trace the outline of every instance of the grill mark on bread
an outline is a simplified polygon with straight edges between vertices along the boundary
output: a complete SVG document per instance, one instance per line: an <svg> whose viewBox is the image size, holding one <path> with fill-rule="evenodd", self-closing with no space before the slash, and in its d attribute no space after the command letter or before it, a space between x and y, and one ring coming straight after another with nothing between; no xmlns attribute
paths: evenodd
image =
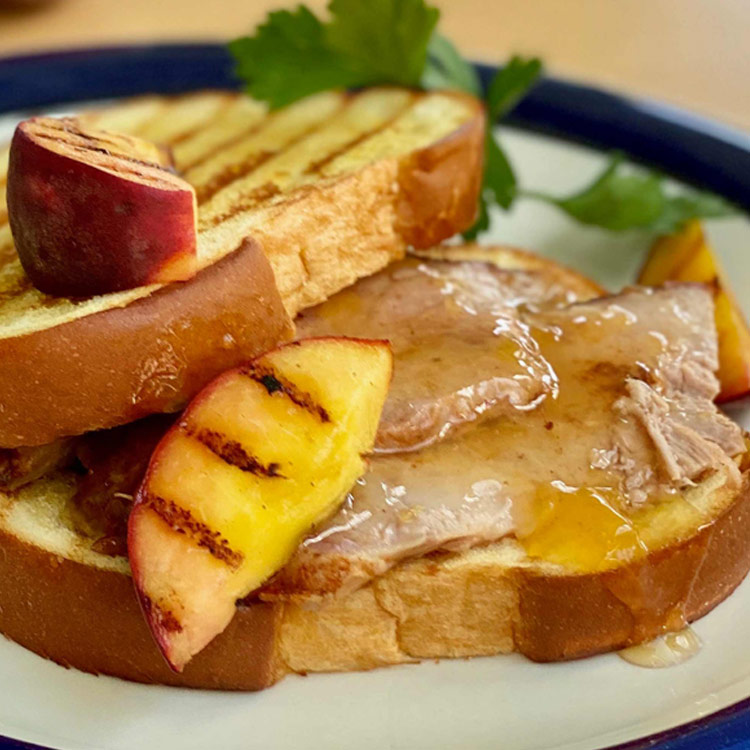
<svg viewBox="0 0 750 750"><path fill-rule="evenodd" d="M208 429L196 429L190 426L186 425L184 429L187 434L199 442L224 462L245 472L268 478L283 478L279 471L280 464L276 462L265 464L255 456L251 454L237 441L229 439L222 433Z"/></svg>
<svg viewBox="0 0 750 750"><path fill-rule="evenodd" d="M185 141L197 133L202 131L210 127L224 116L227 110L233 105L236 100L235 95L228 95L225 99L222 104L213 117L205 121L197 124L173 138L169 140L169 145L174 146Z"/></svg>
<svg viewBox="0 0 750 750"><path fill-rule="evenodd" d="M225 211L215 215L204 221L199 221L199 229L201 230L218 226L239 214L252 208L262 202L269 200L275 196L282 194L282 190L273 182L267 182L262 185L254 189L246 195L240 196L240 198Z"/></svg>
<svg viewBox="0 0 750 750"><path fill-rule="evenodd" d="M178 132L176 136L164 138L153 138L148 133L156 126L160 126L166 118L173 114L173 110L177 108L184 102L188 102L196 96L200 97L211 92L206 90L196 93L189 93L177 95L165 96L160 106L148 117L143 120L135 127L128 127L125 132L129 135L141 137L154 143L170 147L182 139L182 133ZM198 124L186 131L188 137L199 131L212 125L223 113L225 107L220 107L213 115L206 119L199 119ZM230 104L238 95L227 93L222 98L226 106ZM105 116L108 110L104 110Z"/></svg>
<svg viewBox="0 0 750 750"><path fill-rule="evenodd" d="M211 179L204 185L196 188L198 205L206 203L222 190L239 180L248 177L259 167L271 159L283 153L317 131L326 126L347 107L351 105L354 95L345 95L339 106L329 116L305 129L279 149L263 150L237 165L229 165ZM267 118L264 123L273 122L271 118ZM222 221L220 220L211 225L214 226Z"/></svg>
<svg viewBox="0 0 750 750"><path fill-rule="evenodd" d="M188 509L179 506L171 500L147 492L142 498L145 507L149 508L157 515L172 529L189 537L199 546L204 548L215 558L233 569L237 569L245 559L243 554L231 548L228 541L221 536L219 532L212 529L207 525L196 519Z"/></svg>
<svg viewBox="0 0 750 750"><path fill-rule="evenodd" d="M156 108L146 117L140 120L134 128L130 124L122 131L115 127L116 132L126 132L128 135L140 137L139 134L148 128L155 122L159 122L174 104L190 95L186 95L161 97L161 101L157 103ZM107 109L99 111L85 112L78 116L79 119L83 118L94 127L99 127L98 123L109 114L113 110ZM120 108L114 107L115 112Z"/></svg>
<svg viewBox="0 0 750 750"><path fill-rule="evenodd" d="M282 394L298 406L316 417L323 423L331 423L331 418L326 409L315 401L312 395L300 389L293 383L280 375L271 367L252 363L241 368L241 373L263 386L269 395Z"/></svg>
<svg viewBox="0 0 750 750"><path fill-rule="evenodd" d="M342 146L329 153L324 157L311 163L304 171L303 174L308 175L316 175L326 166L332 161L358 145L387 126L390 122L384 122L382 125L367 132L360 134Z"/></svg>
<svg viewBox="0 0 750 750"><path fill-rule="evenodd" d="M319 159L309 164L301 173L305 176L315 176L327 165L390 126L412 106L417 98L413 93L401 108L390 117L385 119L378 125L356 136ZM273 197L285 192L274 183L270 181L238 198L237 202L224 211L207 219L200 228L213 228L234 217L241 212L250 210ZM345 107L352 105L353 95L327 120L323 121L281 149L276 150L241 177L248 175L264 162L283 153L289 147L316 130L326 125ZM204 203L234 180L229 180L217 190L213 190L214 177L206 186L197 189L198 204ZM294 189L299 186L292 184L286 192ZM232 168L228 167L224 172Z"/></svg>
<svg viewBox="0 0 750 750"><path fill-rule="evenodd" d="M192 160L181 163L180 167L183 173L193 169L203 164L217 154L229 148L231 148L243 140L255 134L267 124L268 120L268 116L263 116L256 122L238 135L232 136L227 139L216 144L205 152L199 155Z"/></svg>
<svg viewBox="0 0 750 750"><path fill-rule="evenodd" d="M199 205L208 201L221 190L228 186L237 180L250 175L256 169L271 158L282 151L278 150L263 150L251 156L238 164L230 164L205 184L196 188L196 194Z"/></svg>
<svg viewBox="0 0 750 750"><path fill-rule="evenodd" d="M316 175L325 167L333 161L383 130L389 127L413 105L417 98L412 92L404 105L396 112L378 125L360 134L320 159L313 162L305 169L303 174L308 175Z"/></svg>

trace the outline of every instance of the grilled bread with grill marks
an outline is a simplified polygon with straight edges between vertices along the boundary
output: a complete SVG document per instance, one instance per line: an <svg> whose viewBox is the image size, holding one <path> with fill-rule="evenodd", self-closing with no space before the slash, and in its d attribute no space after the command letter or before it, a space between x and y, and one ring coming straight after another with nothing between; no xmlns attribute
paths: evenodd
<svg viewBox="0 0 750 750"><path fill-rule="evenodd" d="M649 523L649 553L636 560L585 573L529 556L514 538L458 553L446 552L403 562L362 588L311 609L287 601L242 603L228 629L192 660L181 675L171 672L159 655L138 607L126 558L105 556L92 550L93 540L74 530L67 505L77 479L62 473L36 481L14 495L0 495L0 542L5 554L0 557L0 631L26 647L63 665L138 681L205 688L250 690L267 687L289 673L359 670L432 658L480 656L517 651L539 661L573 658L629 645L702 616L732 592L750 566L750 494L745 477L740 491L731 486L729 472L719 467L682 496L658 506ZM483 257L509 269L528 269L550 286L567 288L571 299L588 299L601 293L596 285L550 262L515 250L465 248L474 259ZM645 605L638 600L638 583L657 595ZM461 249L440 250L435 257L459 259Z"/></svg>
<svg viewBox="0 0 750 750"><path fill-rule="evenodd" d="M477 99L456 93L421 93L385 87L352 94L327 91L269 114L262 105L236 93L207 92L175 98L149 97L83 115L84 121L99 128L129 133L171 147L178 170L195 186L199 199L198 276L183 284L144 287L86 299L51 298L33 288L19 265L5 211L6 152L0 152L0 387L3 396L0 447L33 446L180 407L212 376L292 336L289 317L402 255L408 246L427 247L466 228L473 221L481 176L484 112Z"/></svg>

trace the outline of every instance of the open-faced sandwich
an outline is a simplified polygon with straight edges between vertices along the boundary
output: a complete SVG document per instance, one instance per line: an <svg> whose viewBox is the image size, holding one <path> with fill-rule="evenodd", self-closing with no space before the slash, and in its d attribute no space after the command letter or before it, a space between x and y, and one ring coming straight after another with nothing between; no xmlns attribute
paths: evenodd
<svg viewBox="0 0 750 750"><path fill-rule="evenodd" d="M473 244L439 244L473 225L482 183L486 120L481 102L467 94L391 87L319 93L274 110L244 95L216 92L139 99L75 117L26 119L2 155L0 243L0 631L27 648L66 666L143 682L222 689L263 689L289 673L366 669L428 658L481 656L518 651L537 661L571 659L639 644L683 628L727 597L750 569L750 500L746 435L715 404L749 391L750 334L696 222L657 243L637 285L612 295L582 275L525 251Z"/></svg>

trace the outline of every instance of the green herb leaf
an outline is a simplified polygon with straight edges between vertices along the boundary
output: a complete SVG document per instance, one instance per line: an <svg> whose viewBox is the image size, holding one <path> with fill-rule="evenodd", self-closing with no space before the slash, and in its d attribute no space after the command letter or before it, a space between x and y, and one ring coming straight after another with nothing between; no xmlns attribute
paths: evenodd
<svg viewBox="0 0 750 750"><path fill-rule="evenodd" d="M427 53L427 63L421 81L421 86L426 89L458 89L476 96L481 96L481 85L475 68L462 57L451 41L435 31L430 41Z"/></svg>
<svg viewBox="0 0 750 750"><path fill-rule="evenodd" d="M562 198L535 191L526 191L521 194L555 205L573 218L582 223L614 231L645 229L660 233L668 233L676 230L686 221L693 218L727 216L735 212L732 206L715 195L695 191L666 194L661 176L653 172L637 173L623 169L623 156L617 153L603 172L587 188L569 197Z"/></svg>
<svg viewBox="0 0 750 750"><path fill-rule="evenodd" d="M462 234L463 238L470 241L474 241L480 233L487 230L490 225L488 202L491 196L486 195L483 187L479 195L477 219L473 225Z"/></svg>
<svg viewBox="0 0 750 750"><path fill-rule="evenodd" d="M237 73L246 80L249 94L276 108L322 90L388 83L429 88L455 88L478 96L481 88L475 68L463 59L451 41L434 31L440 12L421 0L331 0L329 7L331 20L324 23L303 5L292 11L276 11L253 34L230 43L230 49L237 62ZM485 142L485 164L479 222L471 231L474 235L489 225L487 200L508 208L516 196L516 179L512 168L500 145L490 132ZM514 106L541 73L540 60L515 57L494 77L487 96L488 114L491 123Z"/></svg>
<svg viewBox="0 0 750 750"><path fill-rule="evenodd" d="M329 47L339 53L360 76L359 85L374 83L390 83L408 86L418 86L426 63L428 44L440 14L437 9L429 6L422 0L332 0L328 6L333 20L325 27Z"/></svg>
<svg viewBox="0 0 750 750"><path fill-rule="evenodd" d="M488 130L485 141L485 165L478 220L464 235L467 239L474 239L480 231L487 230L489 223L487 200L492 199L504 209L509 209L517 195L517 181L513 169L492 128L496 120L510 111L535 83L542 71L542 63L538 58L526 59L516 56L511 59L507 65L496 74L489 86L486 99L488 114Z"/></svg>
<svg viewBox="0 0 750 750"><path fill-rule="evenodd" d="M489 118L492 123L512 110L525 95L541 75L543 68L541 61L537 58L525 59L515 55L494 77L489 86L486 98Z"/></svg>
<svg viewBox="0 0 750 750"><path fill-rule="evenodd" d="M418 85L426 63L428 44L440 13L421 0L332 0L329 6L331 21L324 23L305 6L299 6L293 11L282 10L270 13L265 23L257 28L254 35L231 41L229 48L236 61L236 73L245 80L248 93L276 109L311 94L330 89L356 87L377 84Z"/></svg>
<svg viewBox="0 0 750 750"><path fill-rule="evenodd" d="M440 12L422 0L330 0L330 21L323 22L303 5L293 11L274 11L253 35L236 40L228 45L237 62L237 73L246 81L248 93L275 109L322 90L384 84L459 89L478 96L481 88L477 73L449 40L434 31ZM471 239L489 227L489 205L494 202L507 210L518 196L532 197L554 205L582 223L617 231L639 228L661 233L674 231L690 218L727 216L736 212L733 207L715 195L696 191L666 192L660 175L623 169L622 157L617 155L599 177L580 193L565 197L519 190L512 166L490 127L485 140L485 164L477 223L464 235ZM485 97L490 126L515 107L540 76L543 67L540 59L515 56L493 77Z"/></svg>
<svg viewBox="0 0 750 750"><path fill-rule="evenodd" d="M488 131L485 144L485 160L484 183L485 188L490 191L498 205L506 209L510 207L516 196L516 177L512 167L507 157L495 137Z"/></svg>
<svg viewBox="0 0 750 750"><path fill-rule="evenodd" d="M663 209L663 194L659 177L652 173L642 174L623 174L620 168L624 157L617 153L603 172L587 187L578 193L566 198L558 198L541 194L534 194L533 196L554 204L570 216L583 223L598 226L615 231L648 226L658 218Z"/></svg>
<svg viewBox="0 0 750 750"><path fill-rule="evenodd" d="M343 88L356 85L358 77L338 51L332 50L327 43L324 24L303 5L292 11L283 10L270 13L265 23L257 28L254 36L237 39L229 44L229 49L236 61L236 73L245 80L248 93L258 100L266 101L272 108L282 107L308 95L333 88Z"/></svg>
<svg viewBox="0 0 750 750"><path fill-rule="evenodd" d="M688 220L698 218L720 218L733 216L738 214L738 210L731 204L716 194L703 191L692 191L676 195L668 196L662 214L650 228L658 234L668 234L676 231L682 227Z"/></svg>
<svg viewBox="0 0 750 750"><path fill-rule="evenodd" d="M509 208L516 196L517 187L515 174L507 157L492 133L488 131L485 140L485 165L482 186L479 197L478 216L477 220L471 228L463 233L464 238L474 241L479 233L489 228L489 203L496 203L505 209Z"/></svg>

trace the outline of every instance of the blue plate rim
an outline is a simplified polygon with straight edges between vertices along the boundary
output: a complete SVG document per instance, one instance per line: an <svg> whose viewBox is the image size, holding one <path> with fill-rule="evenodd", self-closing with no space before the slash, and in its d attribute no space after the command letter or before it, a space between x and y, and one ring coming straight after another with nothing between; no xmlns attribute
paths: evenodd
<svg viewBox="0 0 750 750"><path fill-rule="evenodd" d="M597 149L624 151L628 157L682 180L718 193L750 212L750 134L671 105L609 91L590 85L546 76L505 121L509 125L585 144ZM82 48L0 58L0 114L74 102L155 93L184 93L204 88L237 89L240 85L225 47L217 43L168 43ZM606 750L696 750L709 746L718 750L745 747L750 739L750 697L714 713L636 740L610 746ZM0 736L0 748L7 750L53 750L9 737ZM486 64L476 64L482 82L486 85L497 68Z"/></svg>
<svg viewBox="0 0 750 750"><path fill-rule="evenodd" d="M689 183L716 192L750 212L750 135L702 116L652 100L625 95L584 84L551 77L543 79L506 120L506 124L607 150L621 150L633 159ZM176 43L87 48L0 58L0 113L88 99L116 98L153 92L180 93L201 88L239 88L239 81L233 76L233 66L225 47L216 43ZM481 64L476 67L486 85L496 67Z"/></svg>

